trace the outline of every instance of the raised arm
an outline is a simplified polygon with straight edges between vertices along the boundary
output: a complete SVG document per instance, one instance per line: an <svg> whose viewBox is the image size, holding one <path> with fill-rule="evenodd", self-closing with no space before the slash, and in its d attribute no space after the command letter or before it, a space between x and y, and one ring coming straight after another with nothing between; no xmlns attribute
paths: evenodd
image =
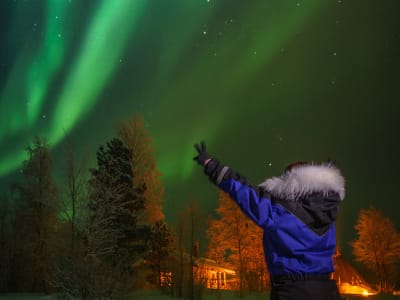
<svg viewBox="0 0 400 300"><path fill-rule="evenodd" d="M222 164L216 159L211 157L207 152L206 145L204 141L195 145L198 155L194 158L198 163L204 167L204 170L209 179L221 189L229 194L233 200L237 203L244 213L260 226L262 226L271 221L271 203L269 194L265 192L265 190L259 187L255 187L244 177L229 167Z"/></svg>

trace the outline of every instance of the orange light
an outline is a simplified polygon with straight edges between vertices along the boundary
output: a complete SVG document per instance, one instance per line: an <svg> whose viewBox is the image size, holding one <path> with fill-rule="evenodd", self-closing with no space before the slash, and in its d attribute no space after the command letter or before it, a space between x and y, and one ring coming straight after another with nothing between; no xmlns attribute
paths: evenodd
<svg viewBox="0 0 400 300"><path fill-rule="evenodd" d="M357 295L365 297L369 297L368 296L377 294L378 293L373 291L369 291L366 288L358 285L352 285L348 283L343 283L339 285L339 290L341 294L353 295Z"/></svg>

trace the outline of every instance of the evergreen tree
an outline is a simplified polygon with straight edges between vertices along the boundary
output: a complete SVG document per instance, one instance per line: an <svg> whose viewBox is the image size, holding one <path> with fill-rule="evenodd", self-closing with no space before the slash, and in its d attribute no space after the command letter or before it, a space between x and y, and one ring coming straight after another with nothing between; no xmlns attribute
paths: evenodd
<svg viewBox="0 0 400 300"><path fill-rule="evenodd" d="M143 258L148 247L146 239L150 233L150 226L138 226L138 217L145 208L144 185L133 185L132 151L119 138L114 138L104 147L100 147L97 153L97 168L92 170L90 183L91 191L89 206L90 214L87 233L88 255L91 259L91 266L99 272L95 281L102 284L93 288L97 293L101 293L103 297L114 297L127 292L134 283L134 268Z"/></svg>

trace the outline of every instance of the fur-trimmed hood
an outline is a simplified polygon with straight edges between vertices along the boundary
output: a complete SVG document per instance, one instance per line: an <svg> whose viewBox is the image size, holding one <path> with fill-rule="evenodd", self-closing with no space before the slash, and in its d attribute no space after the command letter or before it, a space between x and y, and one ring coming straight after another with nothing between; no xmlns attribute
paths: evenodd
<svg viewBox="0 0 400 300"><path fill-rule="evenodd" d="M259 185L262 188L269 192L274 197L281 199L285 199L290 201L294 201L313 193L319 192L326 196L330 193L334 192L338 194L341 200L343 200L345 196L345 180L338 168L331 164L330 163L317 165L312 164L306 165L300 165L285 173L279 177L273 177L268 179Z"/></svg>

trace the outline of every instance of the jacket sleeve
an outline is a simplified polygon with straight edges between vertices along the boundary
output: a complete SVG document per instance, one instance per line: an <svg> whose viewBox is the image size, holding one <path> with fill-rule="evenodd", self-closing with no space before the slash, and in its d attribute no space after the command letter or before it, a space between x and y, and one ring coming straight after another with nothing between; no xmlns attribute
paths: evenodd
<svg viewBox="0 0 400 300"><path fill-rule="evenodd" d="M230 195L230 196L239 206L244 213L258 225L262 227L267 226L272 220L272 212L270 196L265 190L260 187L255 187L250 184L247 179L228 167L223 165L217 159L211 159L207 164L204 169L210 180L221 189Z"/></svg>

